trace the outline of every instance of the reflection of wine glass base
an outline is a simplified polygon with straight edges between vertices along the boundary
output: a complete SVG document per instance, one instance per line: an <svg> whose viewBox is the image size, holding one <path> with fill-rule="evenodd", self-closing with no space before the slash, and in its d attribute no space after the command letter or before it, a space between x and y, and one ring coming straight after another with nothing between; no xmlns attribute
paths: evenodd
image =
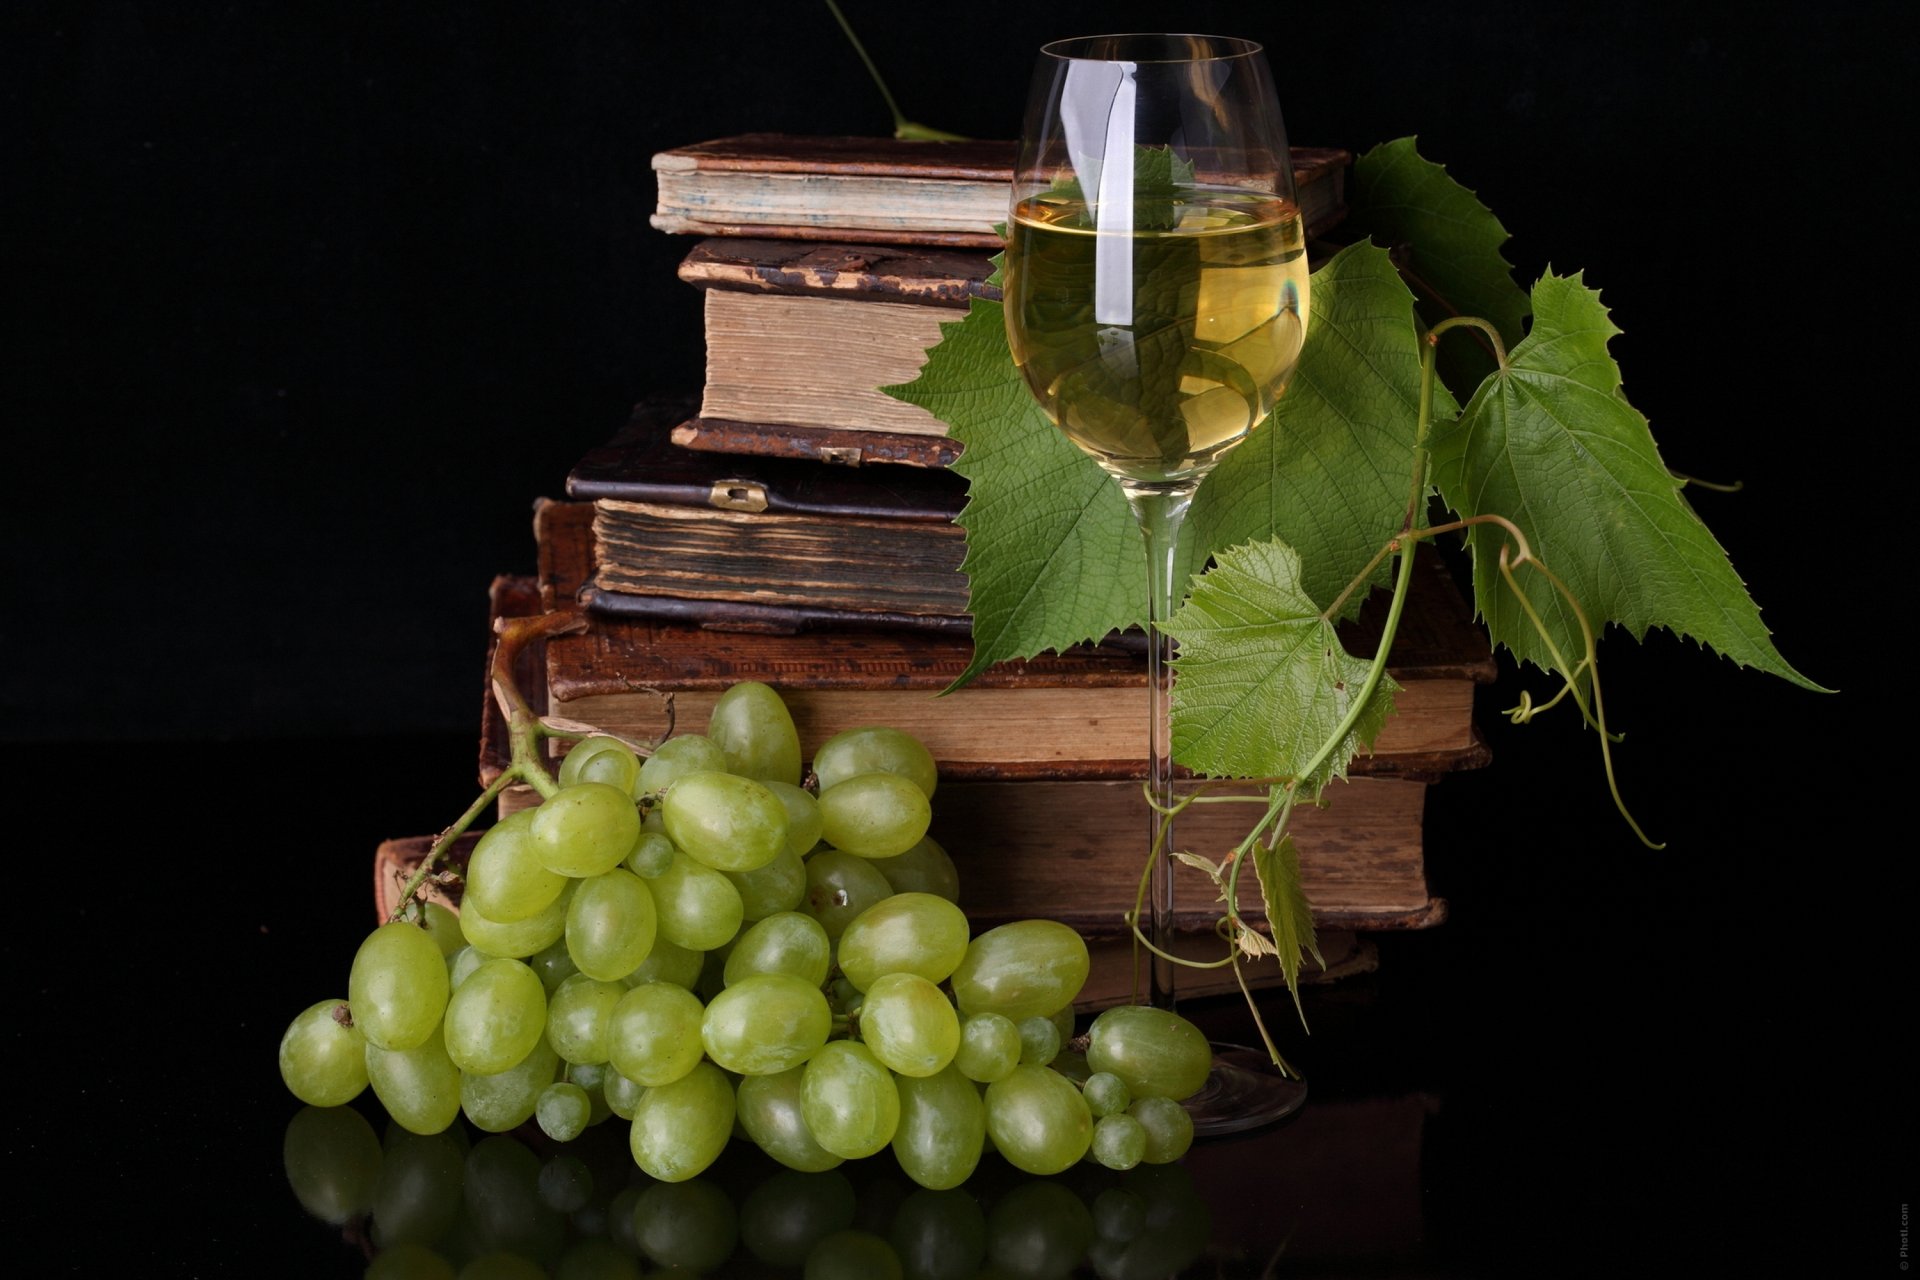
<svg viewBox="0 0 1920 1280"><path fill-rule="evenodd" d="M1275 1123L1296 1112L1305 1102L1308 1088L1303 1080L1282 1076L1265 1053L1249 1047L1213 1042L1214 1060L1206 1086L1183 1103L1193 1120L1196 1138L1243 1132Z"/></svg>

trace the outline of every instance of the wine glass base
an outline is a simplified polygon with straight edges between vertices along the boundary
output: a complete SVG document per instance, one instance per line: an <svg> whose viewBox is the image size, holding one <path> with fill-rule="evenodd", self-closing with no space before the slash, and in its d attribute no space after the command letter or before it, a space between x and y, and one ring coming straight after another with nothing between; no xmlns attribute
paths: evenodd
<svg viewBox="0 0 1920 1280"><path fill-rule="evenodd" d="M1282 1076L1265 1053L1248 1047L1213 1042L1214 1060L1206 1085L1183 1104L1193 1120L1195 1138L1243 1132L1275 1123L1295 1113L1306 1101L1307 1087L1305 1081Z"/></svg>

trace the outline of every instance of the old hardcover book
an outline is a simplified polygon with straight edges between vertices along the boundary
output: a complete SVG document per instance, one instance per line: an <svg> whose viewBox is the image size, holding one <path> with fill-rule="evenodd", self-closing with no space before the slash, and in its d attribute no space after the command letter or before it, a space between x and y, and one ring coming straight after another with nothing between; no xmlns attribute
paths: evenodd
<svg viewBox="0 0 1920 1280"><path fill-rule="evenodd" d="M548 711L639 740L658 740L679 725L704 724L718 695L741 678L759 679L783 692L808 749L837 731L865 724L889 724L920 736L948 778L1138 778L1146 757L1145 664L1141 654L1118 645L1087 646L993 666L964 688L942 695L972 658L969 638L911 630L815 631L786 635L706 630L686 623L595 616L582 633L554 638L544 646ZM1486 750L1473 725L1474 689L1496 673L1488 644L1443 566L1424 558L1388 670L1404 687L1372 753L1355 760L1353 771L1370 775L1430 775L1484 760ZM593 578L592 504L543 501L534 512L543 595L551 607L579 607L579 593ZM1385 608L1382 595L1342 633L1350 652L1369 653Z"/></svg>
<svg viewBox="0 0 1920 1280"><path fill-rule="evenodd" d="M1016 147L1012 140L935 141L755 133L712 140L657 153L652 160L658 191L653 227L675 234L863 241L995 249L1002 243L996 228L1006 220ZM1345 212L1344 178L1352 156L1339 148L1292 148L1297 198L1310 236L1317 236L1338 222Z"/></svg>
<svg viewBox="0 0 1920 1280"><path fill-rule="evenodd" d="M965 480L945 469L881 468L859 471L818 462L695 451L673 445L666 420L638 412L617 435L580 458L565 480L568 497L591 502L594 568L582 601L593 613L691 621L708 627L786 631L825 626L923 627L968 633L964 532L953 521L967 498Z"/></svg>

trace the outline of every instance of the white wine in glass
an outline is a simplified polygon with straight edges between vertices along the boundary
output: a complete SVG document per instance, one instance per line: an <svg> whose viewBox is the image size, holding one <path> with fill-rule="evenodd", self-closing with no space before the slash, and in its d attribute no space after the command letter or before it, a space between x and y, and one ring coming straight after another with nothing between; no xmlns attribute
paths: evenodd
<svg viewBox="0 0 1920 1280"><path fill-rule="evenodd" d="M1013 186L1004 263L1005 316L1011 351L1033 395L1057 427L1119 483L1145 540L1148 560L1149 789L1162 814L1174 803L1166 643L1161 628L1176 604L1175 555L1180 528L1198 483L1271 411L1297 364L1310 312L1306 247L1285 133L1263 50L1250 40L1187 34L1124 34L1054 41L1039 52ZM1300 1106L1305 1085L1269 1069L1264 1054L1218 1045L1208 1089L1189 1103L1197 1134L1235 1131L1274 1121ZM1163 950L1172 944L1172 821L1155 814L1147 837L1162 848L1153 868L1148 935ZM1151 960L1151 996L1162 1009L1176 1003L1175 965L1157 956Z"/></svg>

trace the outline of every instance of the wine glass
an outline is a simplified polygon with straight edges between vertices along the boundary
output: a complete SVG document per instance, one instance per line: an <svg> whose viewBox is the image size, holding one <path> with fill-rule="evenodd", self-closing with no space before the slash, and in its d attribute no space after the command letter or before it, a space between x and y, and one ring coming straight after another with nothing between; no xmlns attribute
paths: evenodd
<svg viewBox="0 0 1920 1280"><path fill-rule="evenodd" d="M1119 483L1145 540L1148 564L1149 787L1157 806L1149 838L1165 838L1151 874L1149 936L1163 949L1171 946L1173 899L1171 820L1162 816L1173 801L1167 642L1161 629L1176 604L1176 546L1182 523L1201 479L1264 419L1290 378L1304 338L1309 298L1305 241L1282 119L1261 45L1242 39L1190 34L1114 34L1062 40L1042 46L1037 60L1013 184L1004 267L1004 310L1011 351L1031 392L1055 424ZM1217 1045L1210 1085L1189 1104L1198 1132L1229 1132L1271 1122L1300 1106L1305 1085L1271 1070L1263 1053ZM1175 1007L1174 964L1151 956L1151 1000L1159 1008Z"/></svg>

